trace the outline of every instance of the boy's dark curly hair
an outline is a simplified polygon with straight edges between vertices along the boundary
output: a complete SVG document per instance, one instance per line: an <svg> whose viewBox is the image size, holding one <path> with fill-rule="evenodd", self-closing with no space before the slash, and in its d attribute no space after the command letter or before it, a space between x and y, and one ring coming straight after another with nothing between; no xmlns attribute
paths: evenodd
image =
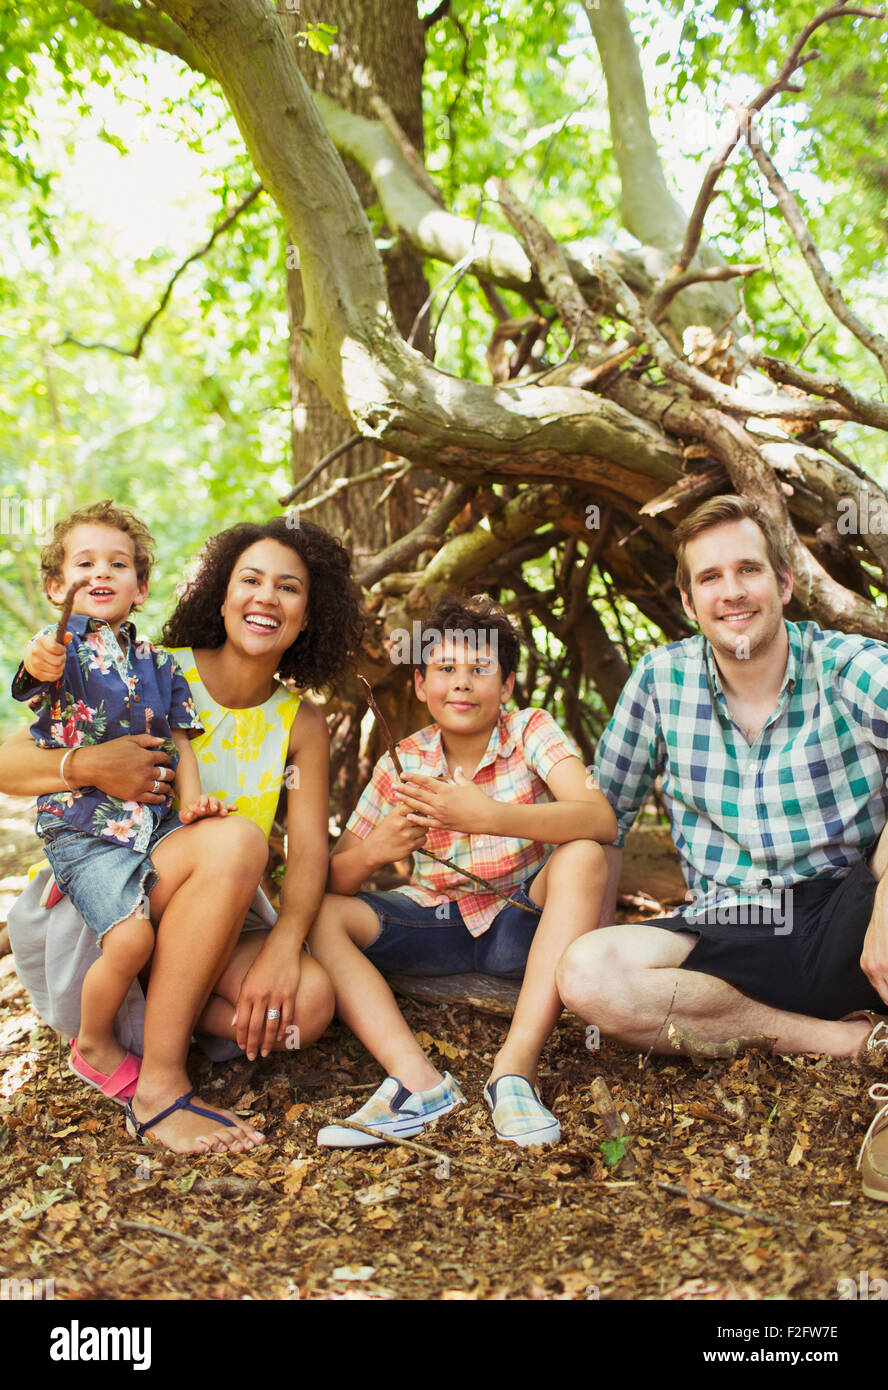
<svg viewBox="0 0 888 1390"><path fill-rule="evenodd" d="M308 625L283 656L278 673L281 679L291 680L300 688L336 687L356 655L365 628L360 593L350 574L351 559L342 544L316 523L303 522L294 528L283 515L263 524L243 522L208 539L200 555L198 571L183 593L161 636L164 646L218 649L227 638L221 610L236 560L247 549L261 540L272 539L296 553L309 571Z"/></svg>
<svg viewBox="0 0 888 1390"><path fill-rule="evenodd" d="M435 631L443 634L473 632L489 643L494 632L497 654L503 681L516 671L521 647L521 638L503 608L488 596L483 594L472 595L451 593L442 596L424 619L423 636ZM420 662L421 669L425 672L425 662Z"/></svg>

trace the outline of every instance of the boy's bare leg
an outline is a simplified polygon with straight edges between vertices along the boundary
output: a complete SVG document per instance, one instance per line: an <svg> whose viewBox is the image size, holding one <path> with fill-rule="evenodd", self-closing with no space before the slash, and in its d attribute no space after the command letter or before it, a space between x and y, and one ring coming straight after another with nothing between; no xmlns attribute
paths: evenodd
<svg viewBox="0 0 888 1390"><path fill-rule="evenodd" d="M214 986L213 991L197 1023L197 1031L236 1041L237 1034L233 1022L235 1007L243 980L267 939L268 932L257 930L243 933L224 972ZM303 951L294 1021L296 1032L289 1038L278 1039L273 1050L292 1050L309 1046L322 1035L332 1020L335 1010L335 998L332 985L325 971L316 960Z"/></svg>
<svg viewBox="0 0 888 1390"><path fill-rule="evenodd" d="M84 978L81 993L81 1022L77 1040L78 1051L91 1066L108 1077L116 1071L127 1055L114 1033L114 1022L131 984L149 959L154 948L154 930L149 920L143 916L133 915L116 924L105 933L101 940L102 956L91 965Z"/></svg>
<svg viewBox="0 0 888 1390"><path fill-rule="evenodd" d="M372 907L358 899L341 895L327 894L308 938L312 954L326 970L334 987L338 1016L378 1060L388 1075L395 1076L411 1091L422 1091L438 1085L443 1078L426 1056L403 1017L389 987L377 969L363 954L363 948L371 944L379 933L379 920Z"/></svg>
<svg viewBox="0 0 888 1390"><path fill-rule="evenodd" d="M563 1004L554 980L559 960L572 942L597 928L607 881L607 864L602 846L592 841L579 840L563 844L556 848L533 882L529 896L543 908L528 958L522 986L507 1036L494 1061L490 1079L495 1080L502 1075L519 1075L534 1083L542 1049L560 1017Z"/></svg>
<svg viewBox="0 0 888 1390"><path fill-rule="evenodd" d="M601 1033L639 1051L670 1052L665 1033L670 1021L707 1041L721 1041L737 1035L763 1035L776 1037L776 1051L784 1053L818 1052L837 1057L854 1056L872 1028L866 1021L834 1022L781 1011L755 1001L716 977L679 968L696 942L695 935L636 924L606 927L574 943L565 954L557 970L557 983L564 1005L587 1022L598 1026Z"/></svg>
<svg viewBox="0 0 888 1390"><path fill-rule="evenodd" d="M239 817L198 821L165 838L151 854L160 879L150 896L152 917L160 919L146 1003L144 1034L145 1053L132 1106L137 1121L146 1122L192 1088L184 1066L194 1025L223 963L232 950L267 859L267 842L255 824ZM174 1152L239 1151L264 1141L260 1132L217 1106L194 1098L194 1102L232 1120L230 1127L182 1109L175 1112L151 1131Z"/></svg>

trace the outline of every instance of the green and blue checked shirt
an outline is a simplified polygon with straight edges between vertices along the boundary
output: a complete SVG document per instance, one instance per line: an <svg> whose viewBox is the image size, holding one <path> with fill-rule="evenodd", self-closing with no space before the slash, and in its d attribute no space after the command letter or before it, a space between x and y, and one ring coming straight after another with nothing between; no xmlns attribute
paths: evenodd
<svg viewBox="0 0 888 1390"><path fill-rule="evenodd" d="M750 746L729 711L710 644L701 636L670 644L645 656L633 670L596 752L595 779L617 815L621 846L658 773L689 892L688 918L730 904L773 904L773 892L818 876L843 876L879 836L888 816L888 645L859 636L821 630L815 623L786 623L790 653L776 708Z"/></svg>

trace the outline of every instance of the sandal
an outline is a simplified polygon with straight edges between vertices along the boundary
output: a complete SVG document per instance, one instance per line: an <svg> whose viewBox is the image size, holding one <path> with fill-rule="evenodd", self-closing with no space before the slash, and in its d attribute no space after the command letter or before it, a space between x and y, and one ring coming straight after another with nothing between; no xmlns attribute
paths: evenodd
<svg viewBox="0 0 888 1390"><path fill-rule="evenodd" d="M131 1136L144 1140L147 1133L155 1126L178 1110L187 1110L224 1124L228 1127L236 1127L234 1122L221 1114L190 1103L191 1097L196 1093L192 1090L180 1096L173 1104L144 1123L137 1121L132 1110L131 1100L127 1100L125 1106L125 1115L127 1131Z"/></svg>

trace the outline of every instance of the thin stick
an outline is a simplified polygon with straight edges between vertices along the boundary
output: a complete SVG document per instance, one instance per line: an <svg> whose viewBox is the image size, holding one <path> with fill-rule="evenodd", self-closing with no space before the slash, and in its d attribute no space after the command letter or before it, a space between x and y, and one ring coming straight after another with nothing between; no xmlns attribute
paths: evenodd
<svg viewBox="0 0 888 1390"><path fill-rule="evenodd" d="M542 910L535 905L526 905L503 893L487 880L426 849L415 851L479 884L505 902L540 916ZM379 726L385 740L396 771L400 778L405 775L391 732L377 704L371 685L363 676L359 675L358 679L364 687L369 706Z"/></svg>
<svg viewBox="0 0 888 1390"><path fill-rule="evenodd" d="M311 469L309 473L296 484L287 495L279 499L279 504L286 507L319 476L330 464L343 454L363 441L363 435L356 433L338 445L327 454Z"/></svg>
<svg viewBox="0 0 888 1390"><path fill-rule="evenodd" d="M87 577L73 583L68 589L63 602L62 609L55 633L55 640L59 645L63 644L65 634L68 622L71 617L74 602L76 595L80 590L91 582Z"/></svg>
<svg viewBox="0 0 888 1390"><path fill-rule="evenodd" d="M188 1246L209 1254L213 1256L231 1268L237 1267L230 1259L203 1242L191 1237L165 1227L138 1221L112 1218L115 1225L122 1228L164 1237L178 1241Z"/></svg>
<svg viewBox="0 0 888 1390"><path fill-rule="evenodd" d="M703 1193L694 1194L681 1184L657 1181L656 1186L672 1195L700 1201L707 1205L730 1214L777 1226L785 1226L809 1234L812 1228L807 1224L776 1217L752 1208L746 1208ZM850 1236L844 1233L844 1237L849 1243L856 1244Z"/></svg>

